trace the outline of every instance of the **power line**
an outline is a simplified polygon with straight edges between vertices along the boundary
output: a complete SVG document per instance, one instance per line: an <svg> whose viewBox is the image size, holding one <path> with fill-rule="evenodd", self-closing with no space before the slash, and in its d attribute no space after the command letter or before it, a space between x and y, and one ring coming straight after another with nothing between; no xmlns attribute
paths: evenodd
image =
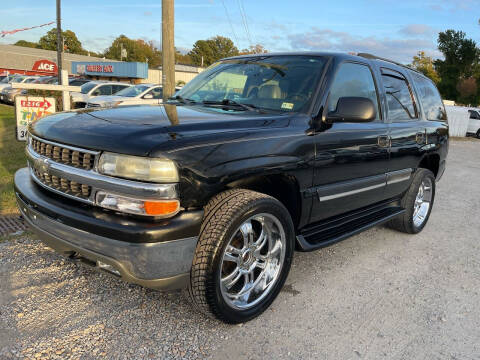
<svg viewBox="0 0 480 360"><path fill-rule="evenodd" d="M235 31L231 20L226 6L224 2L224 0L222 0L222 2L226 15L228 21L230 25L232 33L234 37L236 43L238 44L238 38Z"/></svg>
<svg viewBox="0 0 480 360"><path fill-rule="evenodd" d="M248 26L247 20L243 6L241 2L241 0L237 0L238 5L242 19L243 24L250 46L253 46L251 37L250 32Z"/></svg>

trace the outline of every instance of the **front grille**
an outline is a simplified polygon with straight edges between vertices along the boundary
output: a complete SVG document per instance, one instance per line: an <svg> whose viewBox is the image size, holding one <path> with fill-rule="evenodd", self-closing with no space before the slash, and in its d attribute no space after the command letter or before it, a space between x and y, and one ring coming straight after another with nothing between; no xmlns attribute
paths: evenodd
<svg viewBox="0 0 480 360"><path fill-rule="evenodd" d="M83 199L88 200L91 194L91 187L87 185L78 183L67 179L48 174L49 173L42 173L36 169L32 168L35 176L40 182L48 187L56 190L68 195Z"/></svg>
<svg viewBox="0 0 480 360"><path fill-rule="evenodd" d="M95 155L87 152L79 151L75 150L59 145L54 145L40 140L32 137L31 142L31 146L33 150L37 153L46 157L56 162L84 169L89 170L93 169L95 161Z"/></svg>

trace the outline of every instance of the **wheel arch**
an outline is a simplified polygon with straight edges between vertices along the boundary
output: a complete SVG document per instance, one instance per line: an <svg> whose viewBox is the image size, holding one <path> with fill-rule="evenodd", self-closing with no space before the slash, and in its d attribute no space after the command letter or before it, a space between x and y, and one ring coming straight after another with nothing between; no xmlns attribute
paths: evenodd
<svg viewBox="0 0 480 360"><path fill-rule="evenodd" d="M440 155L436 153L432 153L424 155L419 163L418 168L422 168L430 170L434 175L436 179L438 175L440 167Z"/></svg>
<svg viewBox="0 0 480 360"><path fill-rule="evenodd" d="M294 176L283 174L271 174L269 175L262 175L252 176L237 180L226 184L226 187L230 189L241 188L259 192L273 197L282 203L288 210L295 228L299 225L302 214L302 205L298 181Z"/></svg>

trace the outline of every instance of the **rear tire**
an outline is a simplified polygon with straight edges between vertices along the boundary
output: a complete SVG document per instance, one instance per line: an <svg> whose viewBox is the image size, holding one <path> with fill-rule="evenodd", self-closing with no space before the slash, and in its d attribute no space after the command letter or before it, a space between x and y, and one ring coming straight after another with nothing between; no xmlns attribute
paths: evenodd
<svg viewBox="0 0 480 360"><path fill-rule="evenodd" d="M215 317L227 323L239 323L248 321L259 315L269 307L280 291L288 275L293 255L295 237L293 224L288 211L279 201L267 195L247 190L236 189L224 192L213 198L205 208L205 213L192 265L189 293L194 306L204 314Z"/></svg>
<svg viewBox="0 0 480 360"><path fill-rule="evenodd" d="M411 185L401 200L401 206L407 211L386 224L391 228L405 233L414 234L419 233L425 226L428 221L434 203L435 191L435 178L433 173L427 169L419 168L415 173Z"/></svg>

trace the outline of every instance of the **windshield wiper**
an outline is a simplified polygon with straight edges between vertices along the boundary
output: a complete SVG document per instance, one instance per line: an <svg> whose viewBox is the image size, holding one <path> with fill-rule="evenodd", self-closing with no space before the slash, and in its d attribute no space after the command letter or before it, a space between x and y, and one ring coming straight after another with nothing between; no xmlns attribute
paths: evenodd
<svg viewBox="0 0 480 360"><path fill-rule="evenodd" d="M230 99L224 99L221 101L210 101L206 100L202 102L204 105L211 106L221 106L240 107L246 110L262 113L266 113L263 110L252 104L248 104L240 103Z"/></svg>
<svg viewBox="0 0 480 360"><path fill-rule="evenodd" d="M191 99L185 98L179 95L177 95L169 98L168 100L175 100L183 104L195 104L196 102L196 101Z"/></svg>

